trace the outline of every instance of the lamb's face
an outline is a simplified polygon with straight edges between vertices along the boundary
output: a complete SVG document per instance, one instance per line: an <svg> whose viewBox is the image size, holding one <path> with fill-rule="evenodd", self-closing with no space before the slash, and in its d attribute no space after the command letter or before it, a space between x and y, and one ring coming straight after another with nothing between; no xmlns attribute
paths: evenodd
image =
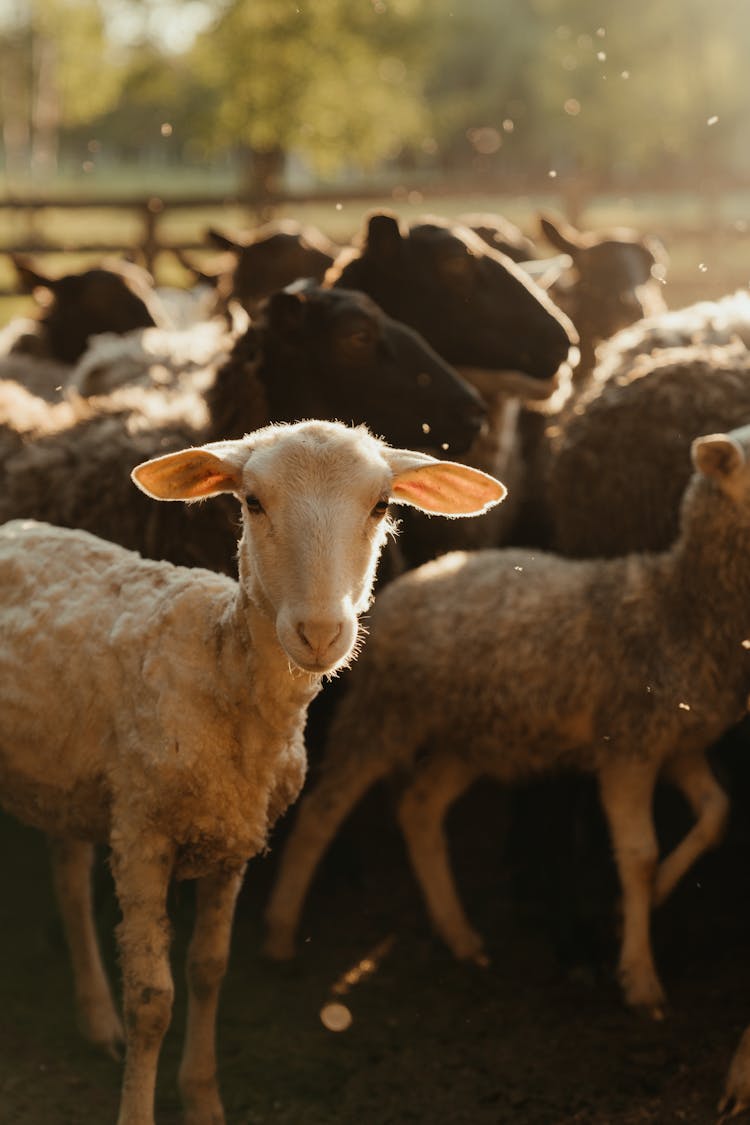
<svg viewBox="0 0 750 1125"><path fill-rule="evenodd" d="M346 664L353 654L359 633L358 616L369 604L377 562L390 525L387 516L391 474L387 463L353 432L351 446L344 457L339 442L326 446L324 430L285 450L281 444L256 449L243 472L243 490L238 494L242 505L244 532L240 548L242 578L251 584L254 599L274 618L278 640L295 665L311 673L327 674Z"/></svg>
<svg viewBox="0 0 750 1125"><path fill-rule="evenodd" d="M131 474L136 485L158 500L195 500L226 492L234 493L242 504L244 532L239 546L240 582L248 599L274 622L279 642L293 663L313 674L327 674L346 664L355 650L358 632L357 616L369 603L378 558L389 529L388 501L410 504L430 513L452 516L479 514L505 497L505 487L490 476L467 466L388 446L362 427L354 429L337 423L309 421L287 426L272 425L236 441L217 442L155 458L136 467Z"/></svg>

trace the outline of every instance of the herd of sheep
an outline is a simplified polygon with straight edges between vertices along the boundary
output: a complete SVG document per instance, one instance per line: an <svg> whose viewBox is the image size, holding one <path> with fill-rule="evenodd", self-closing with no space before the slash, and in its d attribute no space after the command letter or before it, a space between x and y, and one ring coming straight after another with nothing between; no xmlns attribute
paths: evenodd
<svg viewBox="0 0 750 1125"><path fill-rule="evenodd" d="M126 1046L118 1125L152 1125L158 1055L173 1010L166 894L171 879L196 879L196 920L188 952L188 1019L179 1079L186 1123L223 1123L215 1050L217 1002L243 870L304 785L307 707L317 695L323 734L321 771L300 802L266 911L268 955L291 957L304 899L322 855L348 812L375 780L398 770L404 780L397 815L432 924L456 956L484 962L483 942L464 912L451 870L443 822L452 803L482 774L509 783L570 767L596 777L619 876L623 910L618 973L626 1003L661 1018L665 999L651 947L650 914L725 829L730 799L711 773L706 751L744 718L750 691L750 294L667 311L663 298L664 249L623 229L595 235L545 217L540 231L556 254L546 254L499 216L476 215L456 224L432 218L407 226L391 213L376 212L349 248L290 222L237 238L211 231L223 265L190 295L158 290L146 273L128 262L52 278L28 260L14 260L21 286L47 296L36 319L14 321L0 333L0 668L0 805L50 836L54 883L73 967L79 1022L87 1037L112 1053ZM122 1021L103 967L93 920L91 870L95 845L108 845L121 912ZM652 795L662 779L683 793L695 822L670 853L659 856ZM720 1112L729 1117L750 1106L750 1030L731 1065ZM328 681L352 662L342 691Z"/></svg>

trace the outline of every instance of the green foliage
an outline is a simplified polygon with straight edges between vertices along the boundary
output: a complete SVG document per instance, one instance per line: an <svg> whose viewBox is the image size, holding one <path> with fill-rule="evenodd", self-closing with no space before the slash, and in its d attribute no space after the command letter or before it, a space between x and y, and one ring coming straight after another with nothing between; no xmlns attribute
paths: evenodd
<svg viewBox="0 0 750 1125"><path fill-rule="evenodd" d="M330 172L350 161L365 166L394 155L426 127L427 112L421 96L421 75L413 65L422 48L418 33L423 24L418 0L398 0L353 4L348 0L236 0L223 13L214 28L196 43L191 56L196 75L206 89L220 90L215 120L211 122L210 140L217 148L242 141L257 151L296 150L307 155L322 172Z"/></svg>
<svg viewBox="0 0 750 1125"><path fill-rule="evenodd" d="M750 46L750 4L745 0L448 0L6 0L0 7L0 117L9 165L36 146L52 150L55 129L79 151L91 136L131 158L142 150L174 160L207 161L245 150L280 163L285 153L301 154L320 175L372 169L386 160L498 172L577 173L628 183L645 171L679 180L750 171L750 151L746 141L750 88L746 75Z"/></svg>
<svg viewBox="0 0 750 1125"><path fill-rule="evenodd" d="M750 13L735 0L684 0L654 3L641 0L625 5L615 0L580 0L574 6L561 0L535 0L536 7L547 19L549 34L541 41L534 65L535 86L538 92L537 109L549 132L551 159L598 172L620 168L667 168L703 164L708 151L726 164L742 159L736 127L750 112L750 91L744 76L750 41Z"/></svg>
<svg viewBox="0 0 750 1125"><path fill-rule="evenodd" d="M92 121L111 106L118 96L125 72L123 59L106 37L103 14L97 2L82 3L78 0L35 0L16 6L15 18L8 19L0 29L0 66L12 67L18 82L16 109L31 119L40 95L40 67L44 58L51 73L47 79L59 119L66 127ZM2 112L5 120L9 108L6 101Z"/></svg>

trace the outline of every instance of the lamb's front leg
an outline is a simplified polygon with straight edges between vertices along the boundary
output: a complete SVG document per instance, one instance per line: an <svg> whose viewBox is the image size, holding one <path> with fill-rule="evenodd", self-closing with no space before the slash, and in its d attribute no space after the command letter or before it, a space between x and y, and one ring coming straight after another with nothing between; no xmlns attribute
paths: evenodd
<svg viewBox="0 0 750 1125"><path fill-rule="evenodd" d="M169 925L166 909L167 892L174 861L174 851L171 842L142 828L123 840L113 841L112 866L122 917L118 932L123 979L123 1001L126 1041L125 1065L117 1125L154 1125L154 1098L158 1060L162 1041L170 1021L173 998L173 985L169 961Z"/></svg>
<svg viewBox="0 0 750 1125"><path fill-rule="evenodd" d="M665 996L655 968L650 939L650 918L654 881L658 860L658 847L653 821L652 806L656 775L654 763L632 759L610 761L600 773L599 779L601 795L610 830L622 891L623 931L618 971L626 1002L631 1006L644 1009L655 1018L662 1018Z"/></svg>
<svg viewBox="0 0 750 1125"><path fill-rule="evenodd" d="M78 1017L83 1033L91 1042L105 1049L116 1058L120 1057L119 1048L124 1038L123 1028L113 1000L111 989L103 966L94 922L91 883L91 870L94 854L93 845L84 841L68 839L50 839L50 850L55 891L69 949L73 969Z"/></svg>
<svg viewBox="0 0 750 1125"><path fill-rule="evenodd" d="M220 986L227 966L234 909L244 871L244 865L238 870L223 872L200 879L197 884L195 925L187 956L188 1010L186 1038L179 1074L179 1083L185 1111L185 1125L223 1125L225 1120L216 1077L216 1016Z"/></svg>

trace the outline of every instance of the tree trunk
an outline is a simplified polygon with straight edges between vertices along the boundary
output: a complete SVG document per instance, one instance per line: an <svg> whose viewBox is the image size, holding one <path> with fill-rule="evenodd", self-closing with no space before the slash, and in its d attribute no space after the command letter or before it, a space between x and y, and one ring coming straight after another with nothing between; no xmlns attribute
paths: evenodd
<svg viewBox="0 0 750 1125"><path fill-rule="evenodd" d="M60 102L58 82L58 54L56 42L49 38L36 36L33 46L33 56L35 84L32 106L32 148L31 155L32 175L42 183L57 172L60 113Z"/></svg>
<svg viewBox="0 0 750 1125"><path fill-rule="evenodd" d="M28 183L29 166L30 126L28 108L28 90L25 73L26 55L19 45L9 42L0 56L0 106L2 110L2 131L5 154L5 168L7 181L11 187L16 189Z"/></svg>
<svg viewBox="0 0 750 1125"><path fill-rule="evenodd" d="M285 163L285 154L283 149L277 146L268 150L257 150L245 145L240 149L241 174L241 194L259 221L266 221L273 216L276 206L276 198L283 188L282 179Z"/></svg>

